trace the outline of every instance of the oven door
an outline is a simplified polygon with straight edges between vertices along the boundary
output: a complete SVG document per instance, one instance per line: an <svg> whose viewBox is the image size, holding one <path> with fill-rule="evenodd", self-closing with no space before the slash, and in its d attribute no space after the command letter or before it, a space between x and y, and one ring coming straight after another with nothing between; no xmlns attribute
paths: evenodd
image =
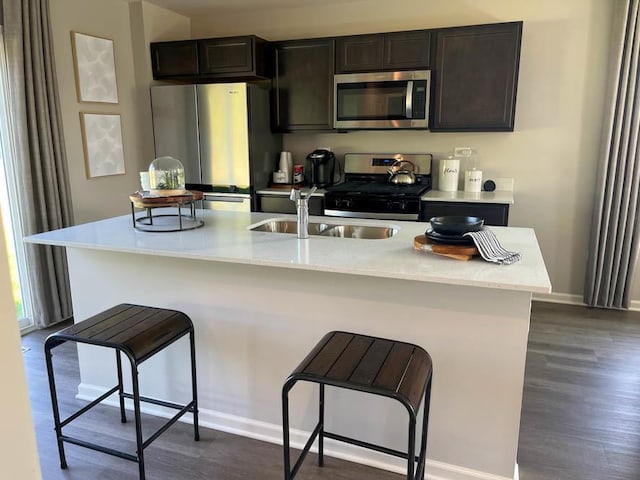
<svg viewBox="0 0 640 480"><path fill-rule="evenodd" d="M332 194L328 191L325 195L325 204L324 215L329 216L349 218L360 218L373 219L417 221L419 218L420 202L419 198L397 198L381 196L353 196L337 194Z"/></svg>
<svg viewBox="0 0 640 480"><path fill-rule="evenodd" d="M426 129L428 125L428 112L430 71L410 71L406 72L389 72L334 75L334 127L340 129L382 129L407 128Z"/></svg>

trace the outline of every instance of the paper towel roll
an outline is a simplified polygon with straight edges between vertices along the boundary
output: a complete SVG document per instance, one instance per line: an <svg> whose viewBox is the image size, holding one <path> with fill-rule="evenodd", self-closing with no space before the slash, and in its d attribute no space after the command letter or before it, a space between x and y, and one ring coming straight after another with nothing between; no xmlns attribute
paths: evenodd
<svg viewBox="0 0 640 480"><path fill-rule="evenodd" d="M293 163L292 156L291 152L283 151L280 153L279 170L285 172L287 180L286 183L292 183L293 173Z"/></svg>
<svg viewBox="0 0 640 480"><path fill-rule="evenodd" d="M439 190L444 191L458 191L458 182L460 165L460 161L457 159L449 159L440 159L439 178Z"/></svg>

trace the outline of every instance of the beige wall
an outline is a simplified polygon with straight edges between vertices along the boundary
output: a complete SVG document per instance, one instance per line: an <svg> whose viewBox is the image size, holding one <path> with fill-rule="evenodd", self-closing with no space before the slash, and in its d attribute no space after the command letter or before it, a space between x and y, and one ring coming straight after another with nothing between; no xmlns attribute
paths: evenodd
<svg viewBox="0 0 640 480"><path fill-rule="evenodd" d="M189 34L189 19L141 1L129 3L125 0L57 0L51 3L51 18L64 129L75 218L77 224L124 214L130 212L129 194L139 189L139 171L147 168L154 157L149 91L151 72L148 45L149 41L173 38L187 38ZM114 50L119 100L119 104L81 103L77 101L70 35L71 30L114 40ZM121 118L125 161L125 175L86 178L79 112L86 112L120 114Z"/></svg>
<svg viewBox="0 0 640 480"><path fill-rule="evenodd" d="M75 219L77 224L127 213L130 209L128 195L138 189L139 180L138 167L141 151L137 136L139 122L135 99L135 81L133 65L131 35L128 5L124 2L106 2L99 0L58 0L52 2L51 19L62 113ZM106 38L113 39L119 101L118 105L101 103L79 103L77 99L70 36L71 30ZM79 112L120 114L123 133L125 164L125 174L87 179L86 175Z"/></svg>
<svg viewBox="0 0 640 480"><path fill-rule="evenodd" d="M33 424L30 407L26 380L15 308L12 295L7 259L4 226L0 217L0 362L3 366L2 380L3 390L0 408L3 413L3 425L0 437L0 463L2 467L2 478L26 480L39 480L41 477Z"/></svg>
<svg viewBox="0 0 640 480"><path fill-rule="evenodd" d="M510 225L533 227L539 239L555 293L582 295L604 99L606 59L613 3L620 0L544 0L533 2L526 0L453 0L446 2L438 0L367 0L293 8L194 18L191 25L194 37L220 36L253 33L270 40L325 36L522 20L524 24L515 133L500 133L360 132L345 134L294 134L285 136L285 148L292 151L296 160L301 162L306 153L319 146L331 146L338 154L350 151L432 152L439 156L449 154L454 146L471 146L478 150L479 164L486 177L511 177L515 178L515 202L510 215ZM574 296L565 300L582 300Z"/></svg>

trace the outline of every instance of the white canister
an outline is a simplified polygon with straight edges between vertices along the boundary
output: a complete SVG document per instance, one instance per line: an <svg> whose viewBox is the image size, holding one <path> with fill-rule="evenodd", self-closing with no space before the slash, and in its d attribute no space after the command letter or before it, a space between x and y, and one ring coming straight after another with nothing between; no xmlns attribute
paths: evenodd
<svg viewBox="0 0 640 480"><path fill-rule="evenodd" d="M481 192L482 180L482 171L475 169L467 170L465 176L465 185L464 190L467 192Z"/></svg>
<svg viewBox="0 0 640 480"><path fill-rule="evenodd" d="M440 159L439 178L439 190L444 191L458 191L458 183L460 164L460 159L447 158L447 159Z"/></svg>

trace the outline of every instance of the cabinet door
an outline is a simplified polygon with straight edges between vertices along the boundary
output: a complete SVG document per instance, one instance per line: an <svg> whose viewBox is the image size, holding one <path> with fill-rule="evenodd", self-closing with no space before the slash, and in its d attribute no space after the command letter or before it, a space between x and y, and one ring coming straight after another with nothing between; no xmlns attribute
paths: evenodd
<svg viewBox="0 0 640 480"><path fill-rule="evenodd" d="M254 70L253 45L253 37L230 37L228 38L208 39L199 41L200 69L201 74L249 73Z"/></svg>
<svg viewBox="0 0 640 480"><path fill-rule="evenodd" d="M434 83L431 126L431 131L514 131L514 122L517 82L522 28L522 22L507 23L443 29L436 32L436 54L433 79Z"/></svg>
<svg viewBox="0 0 640 480"><path fill-rule="evenodd" d="M275 69L273 84L273 129L279 131L318 130L331 130L333 126L332 116L334 44L333 39L308 40L281 42L275 45L274 59Z"/></svg>
<svg viewBox="0 0 640 480"><path fill-rule="evenodd" d="M504 226L508 225L509 204L476 203L460 202L435 202L423 201L421 205L420 220L427 222L433 217L440 216L460 215L467 216L475 216L485 219L485 225Z"/></svg>
<svg viewBox="0 0 640 480"><path fill-rule="evenodd" d="M153 79L169 77L177 77L185 75L198 75L198 54L196 41L177 41L173 42L158 42L150 44L151 52Z"/></svg>
<svg viewBox="0 0 640 480"><path fill-rule="evenodd" d="M383 68L389 70L428 69L430 61L430 32L424 30L418 31L398 32L385 34L384 43L384 49Z"/></svg>
<svg viewBox="0 0 640 480"><path fill-rule="evenodd" d="M379 71L383 68L384 44L384 34L374 34L372 35L364 35L341 37L336 38L336 73Z"/></svg>

